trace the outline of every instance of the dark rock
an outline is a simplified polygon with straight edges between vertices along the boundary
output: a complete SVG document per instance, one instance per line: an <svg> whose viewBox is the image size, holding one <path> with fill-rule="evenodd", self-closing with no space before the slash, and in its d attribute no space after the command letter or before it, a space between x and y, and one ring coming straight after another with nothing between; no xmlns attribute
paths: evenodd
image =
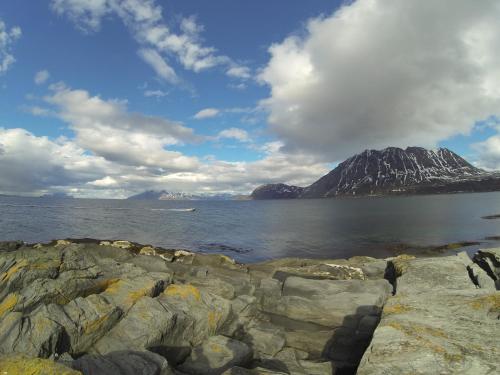
<svg viewBox="0 0 500 375"><path fill-rule="evenodd" d="M84 374L99 375L135 375L139 374L144 375L173 375L174 373L170 368L167 361L162 357L154 353L148 352L120 351L113 352L103 356L97 355L86 355L72 362L71 367L76 370L80 371Z"/></svg>
<svg viewBox="0 0 500 375"><path fill-rule="evenodd" d="M260 200L267 199L291 199L300 197L304 189L305 188L290 185L282 184L267 184L269 185L264 185L257 188L251 193L251 198Z"/></svg>

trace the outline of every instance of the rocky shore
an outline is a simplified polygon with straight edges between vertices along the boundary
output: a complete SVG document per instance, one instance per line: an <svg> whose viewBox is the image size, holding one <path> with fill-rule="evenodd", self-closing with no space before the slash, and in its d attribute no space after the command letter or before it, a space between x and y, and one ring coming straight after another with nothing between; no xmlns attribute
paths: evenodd
<svg viewBox="0 0 500 375"><path fill-rule="evenodd" d="M17 242L0 242L0 374L135 374L151 375L184 374L264 375L278 374L310 375L337 374L500 374L500 249L482 249L471 259L465 252L450 256L418 258L406 255L385 259L362 257L337 260L282 259L248 265L238 264L228 257L162 249L123 241L76 241L61 240L46 244L27 245Z"/></svg>

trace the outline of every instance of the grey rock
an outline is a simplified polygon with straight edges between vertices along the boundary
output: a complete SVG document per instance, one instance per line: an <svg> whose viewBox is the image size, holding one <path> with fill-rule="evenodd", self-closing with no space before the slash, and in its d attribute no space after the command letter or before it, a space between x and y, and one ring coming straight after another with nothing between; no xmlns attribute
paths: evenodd
<svg viewBox="0 0 500 375"><path fill-rule="evenodd" d="M218 375L235 366L239 366L244 365L250 362L252 358L252 351L246 344L223 336L213 336L208 339L201 345L194 348L190 356L178 369L183 372L193 375Z"/></svg>
<svg viewBox="0 0 500 375"><path fill-rule="evenodd" d="M125 317L117 324L103 337L93 346L92 351L101 355L117 351L123 351L127 350L142 351L152 347L157 347L162 345L162 339L174 328L176 315L167 309L160 303L156 300L150 297L144 296L139 299L130 309Z"/></svg>
<svg viewBox="0 0 500 375"><path fill-rule="evenodd" d="M358 370L359 375L415 373L422 374L488 374L497 373L499 369L498 358L500 351L497 335L492 332L499 332L498 327L500 292L478 288L470 278L461 257L452 256L446 257L408 260L405 269L398 281L397 295L389 299L384 307L381 321L376 329L370 345L364 355Z"/></svg>
<svg viewBox="0 0 500 375"><path fill-rule="evenodd" d="M390 292L390 284L385 280L312 280L295 277L288 277L284 284L282 298L263 298L263 310L271 314L281 315L294 320L308 322L331 328L345 326L356 328L361 318L366 315L378 315Z"/></svg>
<svg viewBox="0 0 500 375"><path fill-rule="evenodd" d="M0 354L20 353L33 357L38 357L47 358L58 351L58 347L63 337L63 328L59 325L50 319L50 315L45 306L42 306L28 316L25 316L21 313L12 312L7 314L0 322Z"/></svg>
<svg viewBox="0 0 500 375"><path fill-rule="evenodd" d="M135 375L139 374L144 375L174 375L174 373L164 358L154 353L148 352L120 351L113 352L103 356L97 355L86 355L72 362L71 367L76 370L80 371L84 374L99 375Z"/></svg>
<svg viewBox="0 0 500 375"><path fill-rule="evenodd" d="M261 324L248 328L242 340L252 348L255 356L263 355L274 356L284 348L285 344L285 335L280 329L270 324Z"/></svg>

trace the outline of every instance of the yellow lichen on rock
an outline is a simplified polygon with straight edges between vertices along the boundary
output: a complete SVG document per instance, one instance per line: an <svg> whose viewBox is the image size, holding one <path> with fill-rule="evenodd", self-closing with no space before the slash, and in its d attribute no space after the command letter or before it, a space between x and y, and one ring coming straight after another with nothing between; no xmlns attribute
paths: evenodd
<svg viewBox="0 0 500 375"><path fill-rule="evenodd" d="M113 281L108 283L109 282L103 282L102 286L106 286L104 292L112 294L116 294L117 292L122 286L124 282L123 280L119 279L113 279Z"/></svg>
<svg viewBox="0 0 500 375"><path fill-rule="evenodd" d="M153 256L157 255L156 252L156 251L153 247L149 246L144 246L146 247L141 248L139 252L140 255L146 255Z"/></svg>
<svg viewBox="0 0 500 375"><path fill-rule="evenodd" d="M55 245L56 247L61 246L59 247L67 246L72 244L72 242L68 240L57 240Z"/></svg>
<svg viewBox="0 0 500 375"><path fill-rule="evenodd" d="M109 317L109 315L103 315L103 316L95 320L87 322L86 323L83 328L85 334L88 334L93 333L99 330L107 321Z"/></svg>
<svg viewBox="0 0 500 375"><path fill-rule="evenodd" d="M201 294L198 288L190 284L171 284L164 290L164 295L168 296L177 297L184 298L182 299L192 298L197 301L201 301Z"/></svg>
<svg viewBox="0 0 500 375"><path fill-rule="evenodd" d="M16 305L19 299L18 295L14 293L10 293L10 294L6 296L2 302L0 304L0 318L1 318L8 312L12 311L13 309Z"/></svg>
<svg viewBox="0 0 500 375"><path fill-rule="evenodd" d="M409 261L410 261L416 258L416 257L412 255L402 254L392 259L392 263L394 266L395 271L397 276L401 276L406 270L408 266Z"/></svg>
<svg viewBox="0 0 500 375"><path fill-rule="evenodd" d="M133 247L132 243L128 241L120 240L116 241L113 241L113 244L112 242L111 246L123 249L129 249Z"/></svg>
<svg viewBox="0 0 500 375"><path fill-rule="evenodd" d="M150 282L146 287L131 291L128 296L127 300L131 305L134 304L142 297L146 296L150 296L152 295L155 288L156 283L154 282Z"/></svg>
<svg viewBox="0 0 500 375"><path fill-rule="evenodd" d="M0 281L5 282L10 280L16 273L25 268L29 265L28 260L24 259L21 259L21 260L17 262L4 273L0 276Z"/></svg>
<svg viewBox="0 0 500 375"><path fill-rule="evenodd" d="M81 375L81 372L74 370L48 359L34 358L30 358L20 355L11 355L13 356L0 357L0 374L5 375Z"/></svg>
<svg viewBox="0 0 500 375"><path fill-rule="evenodd" d="M212 333L216 331L218 325L222 317L222 315L220 312L211 310L213 311L209 311L208 316L208 324L209 328Z"/></svg>
<svg viewBox="0 0 500 375"><path fill-rule="evenodd" d="M393 314L400 314L412 311L414 309L409 306L403 304L395 303L396 304L386 305L383 310L383 315L385 316Z"/></svg>
<svg viewBox="0 0 500 375"><path fill-rule="evenodd" d="M468 303L473 309L478 310L485 309L492 310L500 312L500 292L495 292L495 293L488 295L475 298Z"/></svg>

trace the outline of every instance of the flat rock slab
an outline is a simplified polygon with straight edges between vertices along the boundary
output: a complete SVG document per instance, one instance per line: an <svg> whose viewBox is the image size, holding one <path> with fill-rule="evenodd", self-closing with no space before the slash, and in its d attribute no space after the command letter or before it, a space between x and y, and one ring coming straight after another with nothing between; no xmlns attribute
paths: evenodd
<svg viewBox="0 0 500 375"><path fill-rule="evenodd" d="M409 260L402 275L398 280L396 297L390 298L384 307L381 321L374 333L373 340L365 353L358 370L359 375L392 374L473 374L482 375L500 373L500 292L489 289L478 288L471 279L462 259L456 256L440 258L430 258Z"/></svg>

